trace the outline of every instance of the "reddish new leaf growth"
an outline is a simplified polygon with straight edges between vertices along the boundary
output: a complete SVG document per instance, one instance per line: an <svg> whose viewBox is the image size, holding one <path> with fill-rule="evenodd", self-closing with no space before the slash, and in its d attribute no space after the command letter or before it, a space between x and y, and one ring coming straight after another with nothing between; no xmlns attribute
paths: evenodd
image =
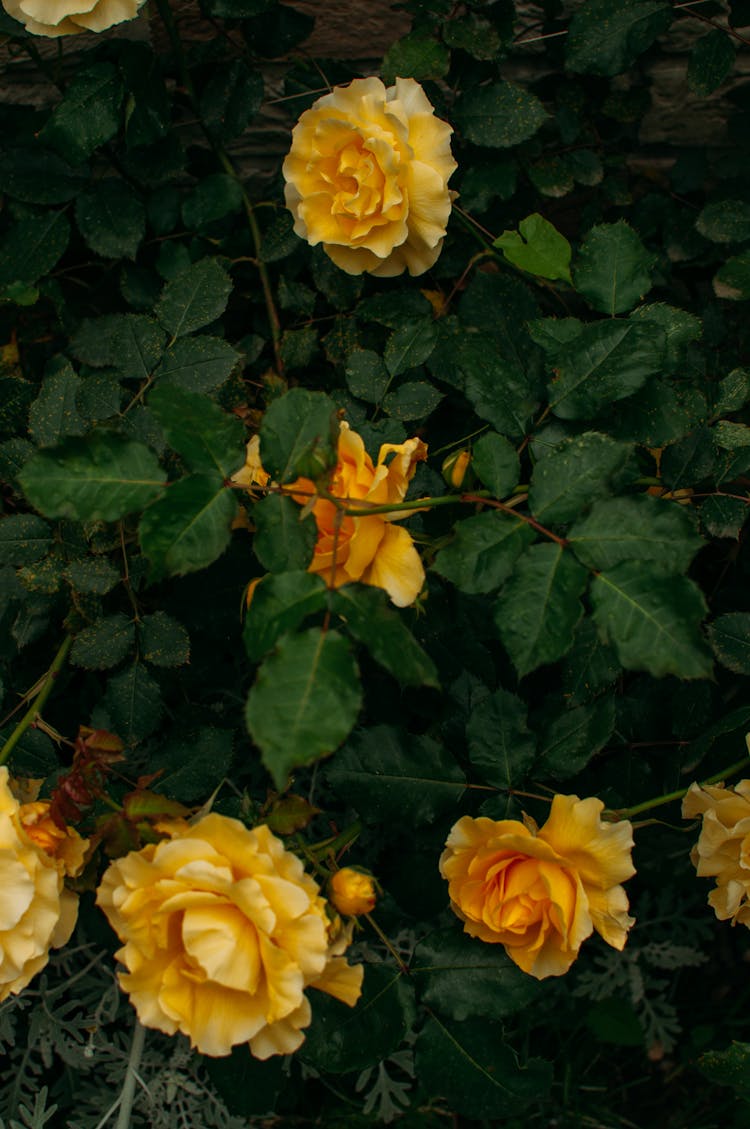
<svg viewBox="0 0 750 1129"><path fill-rule="evenodd" d="M104 794L104 784L111 765L123 760L123 743L117 736L105 730L96 730L81 726L76 740L72 767L60 779L52 794L49 815L61 828L80 821L84 809L90 806Z"/></svg>

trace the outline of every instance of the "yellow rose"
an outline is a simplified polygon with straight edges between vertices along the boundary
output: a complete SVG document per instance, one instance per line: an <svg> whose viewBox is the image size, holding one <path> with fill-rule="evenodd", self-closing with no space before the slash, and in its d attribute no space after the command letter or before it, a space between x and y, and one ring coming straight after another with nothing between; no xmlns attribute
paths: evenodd
<svg viewBox="0 0 750 1129"><path fill-rule="evenodd" d="M169 1034L182 1031L199 1051L211 1056L228 1055L234 1045L247 1043L257 1059L295 1051L301 1044L312 1013L304 989L315 986L353 1007L360 995L363 966L349 966L343 955L352 934L330 922L317 883L305 873L302 864L265 825L250 830L237 820L211 813L191 827L183 822L165 826L172 837L115 860L104 874L96 899L124 946L116 954L128 971L119 975L121 986L129 995L143 1024Z"/></svg>
<svg viewBox="0 0 750 1129"><path fill-rule="evenodd" d="M329 883L329 894L332 904L339 913L346 915L357 915L370 913L374 908L377 896L374 879L369 875L349 867L344 867L335 872L332 876Z"/></svg>
<svg viewBox="0 0 750 1129"><path fill-rule="evenodd" d="M565 973L577 957L581 944L595 929L609 945L621 951L634 920L627 915L628 900L620 883L635 874L631 859L632 829L630 822L602 823L600 816L604 806L598 799L555 795L547 822L539 828L531 821L463 817L453 826L440 861L440 873L448 880L451 905L468 934L488 942L503 944L509 956L521 969L539 979Z"/></svg>
<svg viewBox="0 0 750 1129"><path fill-rule="evenodd" d="M419 275L431 268L439 256L453 199L446 183L457 166L450 151L451 126L434 116L434 109L417 81L399 78L387 89L379 78L357 79L322 97L303 113L293 132L292 147L283 165L286 204L294 216L294 231L313 245L320 244L336 265L352 275L367 272L380 276L395 276L407 269L412 276Z"/></svg>
<svg viewBox="0 0 750 1129"><path fill-rule="evenodd" d="M730 789L720 785L692 785L683 801L682 814L686 819L702 815L702 829L697 843L691 853L691 859L700 877L715 877L717 885L707 898L719 920L731 920L733 924L740 923L750 927L750 798L750 780L744 779Z"/></svg>
<svg viewBox="0 0 750 1129"><path fill-rule="evenodd" d="M65 862L50 855L29 833L24 825L24 812L9 789L7 766L0 768L0 1001L22 990L47 963L50 949L65 945L73 930L77 915L78 897L64 888ZM82 858L85 843L71 831L72 855Z"/></svg>
<svg viewBox="0 0 750 1129"><path fill-rule="evenodd" d="M84 31L101 32L117 24L133 19L145 0L2 0L3 6L9 15L23 24L28 32L35 35L53 37L80 33Z"/></svg>

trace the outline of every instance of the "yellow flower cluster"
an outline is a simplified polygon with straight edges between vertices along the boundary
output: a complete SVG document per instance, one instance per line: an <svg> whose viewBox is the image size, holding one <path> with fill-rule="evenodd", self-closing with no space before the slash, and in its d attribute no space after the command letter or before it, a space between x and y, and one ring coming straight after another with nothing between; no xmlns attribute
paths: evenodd
<svg viewBox="0 0 750 1129"><path fill-rule="evenodd" d="M78 34L85 31L100 32L120 23L134 19L145 0L2 0L2 5L9 15L23 24L28 32L34 35L50 37Z"/></svg>
<svg viewBox="0 0 750 1129"><path fill-rule="evenodd" d="M395 276L406 270L415 277L430 269L440 254L453 199L447 183L456 166L450 147L451 126L437 117L421 86L412 78L399 78L388 88L375 76L335 88L302 114L294 130L291 149L283 165L286 204L294 217L294 231L313 245L320 244L336 265L352 275L368 272L378 276Z"/></svg>
<svg viewBox="0 0 750 1129"><path fill-rule="evenodd" d="M49 818L49 804L37 802L21 806L10 790L7 766L0 769L0 1001L21 991L47 963L50 949L59 947L67 942L75 925L78 906L78 897L64 887L65 876L80 873L87 843L73 830L62 831Z"/></svg>
<svg viewBox="0 0 750 1129"><path fill-rule="evenodd" d="M286 488L300 505L307 505L314 499L312 510L317 526L318 535L309 571L320 574L332 588L356 581L383 588L397 606L404 607L414 602L424 583L424 569L409 532L394 523L405 514L399 512L350 515L338 509L334 502L316 495L316 485L302 476ZM359 436L342 420L338 441L337 464L328 485L328 493L354 507L396 505L403 501L418 462L426 458L427 448L419 438L412 438L401 444L382 444L375 465ZM245 466L232 477L234 482L249 489L268 484L269 478L260 461L259 438L255 435L248 445Z"/></svg>
<svg viewBox="0 0 750 1129"><path fill-rule="evenodd" d="M555 795L547 821L540 829L528 818L524 821L463 817L453 826L440 861L441 873L448 881L452 909L464 923L464 932L487 942L502 944L513 962L537 979L565 974L576 958L582 943L595 929L609 945L621 951L634 920L627 915L628 901L621 883L636 873L631 861L632 828L629 822L603 823L600 817L604 806L599 799Z"/></svg>
<svg viewBox="0 0 750 1129"><path fill-rule="evenodd" d="M97 900L124 946L116 954L127 970L118 977L144 1025L169 1034L181 1031L200 1052L212 1056L226 1056L236 1044L247 1044L256 1058L291 1053L301 1045L312 1013L305 989L318 988L353 1007L359 997L363 975L362 965L349 966L344 956L352 931L330 917L316 882L304 872L302 864L265 825L249 830L240 821L212 813L193 825L177 821L163 826L169 837L114 861L103 876Z"/></svg>

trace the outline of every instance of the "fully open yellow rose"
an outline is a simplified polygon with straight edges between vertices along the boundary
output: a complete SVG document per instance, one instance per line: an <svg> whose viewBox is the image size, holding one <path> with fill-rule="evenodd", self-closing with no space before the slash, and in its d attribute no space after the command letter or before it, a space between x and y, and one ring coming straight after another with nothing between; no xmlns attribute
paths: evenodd
<svg viewBox="0 0 750 1129"><path fill-rule="evenodd" d="M427 272L439 256L451 208L451 194L446 183L457 166L450 151L451 126L434 116L434 109L416 80L399 78L389 89L375 77L355 80L322 97L303 113L293 132L292 146L283 166L286 202L294 217L294 231L313 245L321 244L336 265L351 274L400 275L406 268L412 276Z"/></svg>
<svg viewBox="0 0 750 1129"><path fill-rule="evenodd" d="M565 973L577 957L581 944L595 929L609 945L622 950L633 921L627 914L628 900L620 883L635 874L631 859L632 829L630 822L602 823L600 815L604 805L597 799L555 795L548 820L540 829L531 821L462 817L452 828L439 863L442 876L448 880L452 908L463 922L466 933L488 942L503 944L509 956L520 968L539 979Z"/></svg>
<svg viewBox="0 0 750 1129"><path fill-rule="evenodd" d="M709 895L708 900L719 920L731 920L733 924L741 923L750 928L750 779L740 780L732 789L721 785L692 785L683 801L682 814L686 819L702 815L702 829L697 843L690 854L699 876L716 878L717 886Z"/></svg>
<svg viewBox="0 0 750 1129"><path fill-rule="evenodd" d="M304 989L316 987L353 1006L360 994L363 966L349 966L343 955L352 933L329 919L317 883L305 873L302 864L265 825L249 830L239 821L212 813L192 826L181 822L167 825L170 838L114 861L104 875L96 898L124 946L116 954L127 970L118 977L144 1025L171 1034L181 1030L198 1050L210 1056L227 1056L233 1046L246 1042L257 1059L292 1052L304 1041L303 1029L311 1022L311 1008Z"/></svg>
<svg viewBox="0 0 750 1129"><path fill-rule="evenodd" d="M2 0L3 6L10 16L24 24L27 31L35 35L53 37L80 33L84 31L101 32L117 24L133 19L145 0Z"/></svg>
<svg viewBox="0 0 750 1129"><path fill-rule="evenodd" d="M33 825L27 830L25 822L36 824L42 813L39 809L48 805L33 804L20 806L8 787L8 769L3 766L0 770L0 1001L22 990L47 963L50 949L63 945L70 937L77 919L78 897L64 888L64 874L76 872L82 863L85 844L75 832L62 832L55 842L65 844L64 857L56 857L35 839Z"/></svg>

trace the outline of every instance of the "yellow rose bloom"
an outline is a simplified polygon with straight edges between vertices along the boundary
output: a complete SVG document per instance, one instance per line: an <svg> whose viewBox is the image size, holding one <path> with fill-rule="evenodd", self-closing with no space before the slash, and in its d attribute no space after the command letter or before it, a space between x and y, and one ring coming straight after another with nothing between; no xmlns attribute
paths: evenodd
<svg viewBox="0 0 750 1129"><path fill-rule="evenodd" d="M80 33L84 31L101 32L117 24L133 19L145 0L2 0L3 7L10 16L23 24L28 32L34 35L53 37Z"/></svg>
<svg viewBox="0 0 750 1129"><path fill-rule="evenodd" d="M344 867L335 872L332 876L329 883L329 896L332 904L339 913L351 916L370 913L374 909L377 898L374 879L369 875L349 867Z"/></svg>
<svg viewBox="0 0 750 1129"><path fill-rule="evenodd" d="M226 1056L235 1045L246 1043L257 1059L295 1051L304 1040L303 1030L311 1021L311 1007L304 990L313 986L353 1006L360 996L363 966L349 966L343 955L352 934L330 922L316 881L304 872L303 865L264 825L251 830L235 819L211 813L192 826L180 821L162 826L171 836L112 862L102 879L96 899L124 946L116 954L127 970L118 977L144 1025L171 1035L180 1030L200 1052L212 1056Z"/></svg>
<svg viewBox="0 0 750 1129"><path fill-rule="evenodd" d="M318 537L309 571L320 574L332 588L356 581L385 589L396 606L404 607L414 602L424 583L424 569L409 532L393 523L403 516L400 512L357 516L343 515L331 501L317 496L311 509L317 523ZM412 438L401 444L382 444L375 466L360 437L342 420L338 444L338 461L327 489L334 497L344 499L353 507L363 503L377 506L402 503L418 462L426 458L427 447L419 438ZM299 492L295 498L301 505L309 504L315 492L315 485L310 479L298 478L288 489Z"/></svg>
<svg viewBox="0 0 750 1129"><path fill-rule="evenodd" d="M683 801L682 812L684 818L702 817L702 829L697 843L691 853L691 859L699 877L715 877L717 885L707 898L719 920L728 920L750 926L750 780L744 779L731 788L720 785L692 785Z"/></svg>
<svg viewBox="0 0 750 1129"><path fill-rule="evenodd" d="M59 947L67 942L76 924L78 897L64 888L64 877L78 861L82 863L85 842L73 832L62 834L70 844L68 862L47 852L24 825L24 819L30 815L20 806L9 788L7 766L0 768L0 1001L21 991L47 963L50 949ZM36 804L23 806L36 808Z"/></svg>
<svg viewBox="0 0 750 1129"><path fill-rule="evenodd" d="M500 943L519 968L538 979L565 974L576 958L582 943L595 929L609 945L621 951L634 920L627 915L628 901L621 883L636 873L631 861L632 829L630 822L602 823L600 816L604 806L597 798L555 795L547 822L540 828L531 821L463 817L453 826L440 861L440 873L448 880L451 905L469 935L491 943Z"/></svg>
<svg viewBox="0 0 750 1129"><path fill-rule="evenodd" d="M334 88L304 112L294 130L291 149L283 165L286 204L294 216L294 231L312 245L321 244L333 262L347 273L395 276L407 269L413 277L431 268L440 254L453 199L446 183L457 166L450 151L451 126L437 118L422 88L415 80L398 78L393 86L386 88L380 79L372 77Z"/></svg>

